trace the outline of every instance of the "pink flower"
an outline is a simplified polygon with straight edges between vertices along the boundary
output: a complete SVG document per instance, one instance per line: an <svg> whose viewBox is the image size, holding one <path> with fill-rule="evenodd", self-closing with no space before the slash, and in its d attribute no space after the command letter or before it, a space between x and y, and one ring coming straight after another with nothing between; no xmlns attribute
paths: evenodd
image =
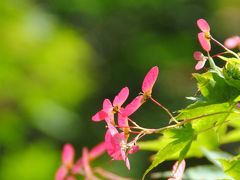
<svg viewBox="0 0 240 180"><path fill-rule="evenodd" d="M172 171L172 177L167 180L182 180L184 171L185 169L185 164L186 166L185 160L181 160L183 161L179 164L181 165L178 165L178 160L174 165Z"/></svg>
<svg viewBox="0 0 240 180"><path fill-rule="evenodd" d="M200 43L200 44L205 51L209 52L211 49L210 39L211 39L210 31L210 27L206 20L202 19L198 19L197 21L197 25L202 32L198 33L198 39Z"/></svg>
<svg viewBox="0 0 240 180"><path fill-rule="evenodd" d="M66 176L67 178L68 171L66 167L62 165L57 171L55 177L56 180L64 180L65 178Z"/></svg>
<svg viewBox="0 0 240 180"><path fill-rule="evenodd" d="M62 157L62 161L65 166L69 168L71 168L73 164L75 152L74 147L70 144L65 144L63 148Z"/></svg>
<svg viewBox="0 0 240 180"><path fill-rule="evenodd" d="M57 170L55 177L56 180L64 180L71 177L71 176L68 175L68 174L71 170L74 164L74 158L75 152L74 147L70 144L65 144L63 148L62 155L62 163L61 167Z"/></svg>
<svg viewBox="0 0 240 180"><path fill-rule="evenodd" d="M89 159L90 161L95 159L103 154L106 150L105 142L102 142L100 143L91 149L89 153Z"/></svg>
<svg viewBox="0 0 240 180"><path fill-rule="evenodd" d="M85 147L83 148L82 159L82 164L85 178L90 180L90 179L92 180L97 179L94 175L90 166L89 161L89 153L87 148Z"/></svg>
<svg viewBox="0 0 240 180"><path fill-rule="evenodd" d="M157 66L153 66L155 67L152 67L146 75L143 81L142 86L142 91L144 94L144 96L149 97L151 96L153 85L154 85L156 81L158 76L159 70Z"/></svg>
<svg viewBox="0 0 240 180"><path fill-rule="evenodd" d="M140 109L140 107L145 101L143 95L140 95L138 96L131 101L125 108L121 110L121 113L125 116L129 116L135 112L139 107Z"/></svg>
<svg viewBox="0 0 240 180"><path fill-rule="evenodd" d="M127 143L127 139L124 133L124 132L119 133L116 129L116 133L114 134L111 133L108 129L105 135L105 145L109 156L113 158L113 160L121 160L125 161L126 166L129 170L130 168L130 164L127 154L131 154L136 152L139 148L133 144L134 145L129 146Z"/></svg>
<svg viewBox="0 0 240 180"><path fill-rule="evenodd" d="M127 135L129 131L128 122L128 116L132 115L146 100L146 99L150 97L152 92L152 89L157 79L157 78L159 71L158 67L156 65L149 70L144 79L142 85L142 90L143 94L138 96L131 101L125 108L121 108L120 111L118 118L118 126L120 127L124 127L126 128L122 128L125 133L125 135Z"/></svg>
<svg viewBox="0 0 240 180"><path fill-rule="evenodd" d="M195 70L199 70L203 68L207 60L207 58L199 51L195 51L193 55L194 59L198 61L195 67Z"/></svg>
<svg viewBox="0 0 240 180"><path fill-rule="evenodd" d="M237 47L240 47L240 37L238 36L234 36L227 38L224 43L225 46L230 49L233 49Z"/></svg>
<svg viewBox="0 0 240 180"><path fill-rule="evenodd" d="M109 99L105 99L103 103L103 108L92 117L92 120L96 122L104 120L108 123L110 122L110 123L114 124L114 114L119 111L122 105L126 100L129 94L129 90L128 87L123 87L120 92L115 97L113 101L113 105Z"/></svg>
<svg viewBox="0 0 240 180"><path fill-rule="evenodd" d="M84 150L84 152L77 162L75 164L73 167L72 172L75 174L80 172L83 171L83 166L86 166L86 155L87 153L88 159L88 163L93 160L102 155L106 150L105 142L101 142L103 143L100 143L94 147L88 152L86 153L85 151L87 150Z"/></svg>

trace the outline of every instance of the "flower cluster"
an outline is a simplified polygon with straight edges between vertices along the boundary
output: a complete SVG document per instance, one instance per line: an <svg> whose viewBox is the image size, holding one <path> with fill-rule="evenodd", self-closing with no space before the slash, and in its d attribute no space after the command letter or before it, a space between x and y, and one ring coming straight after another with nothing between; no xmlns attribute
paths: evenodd
<svg viewBox="0 0 240 180"><path fill-rule="evenodd" d="M142 92L127 105L124 107L122 106L127 99L129 95L129 88L127 87L122 88L118 94L117 94L112 102L108 99L104 99L102 109L95 114L92 118L93 122L97 122L105 120L108 128L105 135L105 145L108 153L113 160L121 160L125 161L127 168L130 169L130 164L128 158L128 154L132 154L138 151L139 147L136 144L137 140L144 136L146 133L150 133L151 129L146 129L139 126L132 120L128 117L131 115L148 99L151 98L152 90L157 78L159 71L158 67L154 65L147 74L144 79L142 85ZM133 140L129 141L129 137L131 133L134 134L138 134ZM128 126L130 122L133 126ZM115 118L117 118L117 123L115 122ZM141 131L135 131L139 129Z"/></svg>
<svg viewBox="0 0 240 180"><path fill-rule="evenodd" d="M215 70L217 69L215 64L213 60L212 61L212 57L217 57L221 55L226 53L230 53L232 54L239 59L239 55L230 50L237 47L240 48L240 37L238 36L234 36L229 38L225 40L224 45L215 39L213 37L210 33L210 27L208 23L205 19L199 19L197 20L197 24L198 28L202 31L199 33L198 34L198 39L201 46L207 53L207 57L206 55L205 57L203 53L199 51L195 51L193 55L194 59L198 61L195 67L195 70L199 70L203 68L207 60L210 60L210 65L213 70ZM210 44L211 39L213 41L225 50L225 51L212 56L210 56L211 46L211 42Z"/></svg>
<svg viewBox="0 0 240 180"><path fill-rule="evenodd" d="M99 167L94 167L93 169L90 165L90 162L95 159L102 155L106 150L105 146L105 142L99 144L93 148L89 151L85 146L82 151L82 155L75 163L74 160L75 152L74 147L70 144L65 144L63 148L62 155L62 164L57 171L55 176L55 180L77 180L77 175L79 175L84 176L86 180L99 180L99 176L105 179L114 180L120 179L123 180L131 180L128 178L121 177L115 174L105 170Z"/></svg>
<svg viewBox="0 0 240 180"><path fill-rule="evenodd" d="M177 128L193 121L203 116L188 119L176 120L168 109L152 97L152 91L153 87L156 82L159 72L158 66L153 66L147 73L142 82L141 92L129 103L125 105L123 104L127 101L129 94L129 87L123 87L112 101L106 98L103 102L102 107L97 113L92 116L92 121L97 122L104 121L107 127L103 142L98 145L89 151L85 146L82 151L82 156L76 161L74 161L75 151L71 144L65 144L62 153L62 164L56 173L55 180L76 180L76 176L79 175L83 176L88 180L96 180L100 177L112 180L129 180L129 178L124 178L98 167L93 167L90 165L91 161L102 155L106 151L113 160L121 160L125 162L126 167L130 170L130 163L127 155L139 152L138 140L148 134L159 133L168 129ZM213 60L214 57L219 57L223 60L225 59L221 57L222 54L229 53L236 57L235 61L240 59L238 54L229 49L240 48L240 36L234 36L229 38L222 44L215 39L213 37L210 33L210 27L207 21L203 19L197 20L197 25L201 32L199 32L197 36L200 44L206 54L206 55L199 51L195 51L193 55L194 59L198 61L194 68L197 70L201 70L205 65L208 60L211 70L211 72L216 73L221 77L223 77L223 69L216 66ZM174 122L175 124L157 129L150 129L139 126L131 117L147 100L150 100L164 110L170 117L170 123ZM182 180L185 167L185 159L180 162L178 160L173 167L171 177L167 180ZM224 51L212 56L210 55L211 47L211 40L224 49ZM235 105L239 108L239 102ZM151 169L146 171L145 176ZM157 166L155 162L154 167Z"/></svg>

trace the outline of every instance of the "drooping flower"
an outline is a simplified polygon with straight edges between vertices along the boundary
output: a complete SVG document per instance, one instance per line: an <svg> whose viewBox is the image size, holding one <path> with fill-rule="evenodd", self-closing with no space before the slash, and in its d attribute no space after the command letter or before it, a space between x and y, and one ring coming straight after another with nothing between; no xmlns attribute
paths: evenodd
<svg viewBox="0 0 240 180"><path fill-rule="evenodd" d="M195 67L195 70L199 70L203 68L207 60L207 58L199 51L195 51L193 55L194 59L198 61Z"/></svg>
<svg viewBox="0 0 240 180"><path fill-rule="evenodd" d="M127 138L123 132L119 133L116 129L116 133L114 134L111 133L108 129L105 135L105 145L108 153L110 157L112 157L113 160L121 160L125 161L126 166L129 170L130 168L130 163L128 157L127 158L128 154L130 154L135 153L138 149L138 147L137 146L133 144L134 145L129 146L127 142Z"/></svg>
<svg viewBox="0 0 240 180"><path fill-rule="evenodd" d="M129 90L128 87L123 87L120 92L116 95L113 101L113 105L109 99L105 99L103 102L103 108L93 116L92 115L92 120L96 122L104 120L108 123L110 122L110 123L114 124L114 114L120 110L122 105L126 100L129 94Z"/></svg>
<svg viewBox="0 0 240 180"><path fill-rule="evenodd" d="M185 160L182 160L180 164L179 165L177 160L172 169L172 176L167 180L182 180L184 171L185 169L185 164L186 166Z"/></svg>
<svg viewBox="0 0 240 180"><path fill-rule="evenodd" d="M210 31L210 27L206 20L204 19L198 19L197 21L197 25L202 32L198 33L198 39L200 43L200 44L205 51L209 52L211 49L210 39L211 39Z"/></svg>
<svg viewBox="0 0 240 180"><path fill-rule="evenodd" d="M240 36L234 36L227 38L224 42L224 44L227 48L232 49L233 49L237 47L239 47L240 49Z"/></svg>

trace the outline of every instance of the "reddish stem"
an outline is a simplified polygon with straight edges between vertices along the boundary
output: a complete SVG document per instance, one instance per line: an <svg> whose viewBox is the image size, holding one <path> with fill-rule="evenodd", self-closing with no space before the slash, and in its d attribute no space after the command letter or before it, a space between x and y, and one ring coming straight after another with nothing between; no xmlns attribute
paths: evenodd
<svg viewBox="0 0 240 180"><path fill-rule="evenodd" d="M176 120L173 116L169 110L160 103L151 97L148 98L152 99L150 100L160 107L170 116L171 120L175 121L177 123L179 122L177 121Z"/></svg>
<svg viewBox="0 0 240 180"><path fill-rule="evenodd" d="M211 36L211 38L214 42L220 46L228 52L232 54L238 59L239 59L239 58L238 54L237 54L226 47L218 41Z"/></svg>

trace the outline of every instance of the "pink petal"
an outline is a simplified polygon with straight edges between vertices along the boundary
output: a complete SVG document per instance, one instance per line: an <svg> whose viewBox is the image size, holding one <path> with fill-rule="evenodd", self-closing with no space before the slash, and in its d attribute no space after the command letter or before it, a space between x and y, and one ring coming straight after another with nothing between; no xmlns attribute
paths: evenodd
<svg viewBox="0 0 240 180"><path fill-rule="evenodd" d="M85 176L89 178L94 177L94 176L91 169L89 162L89 157L88 150L85 146L83 149L82 158L83 167L85 174Z"/></svg>
<svg viewBox="0 0 240 180"><path fill-rule="evenodd" d="M172 171L172 178L175 178L175 180L182 180L184 171L185 169L185 164L186 166L185 160L181 160L183 161L179 164L181 165L178 165L178 160L174 165Z"/></svg>
<svg viewBox="0 0 240 180"><path fill-rule="evenodd" d="M103 142L97 145L93 148L90 150L89 155L90 160L92 160L102 155L106 150L105 142Z"/></svg>
<svg viewBox="0 0 240 180"><path fill-rule="evenodd" d="M211 47L210 40L205 37L205 33L203 32L199 33L198 34L198 39L200 43L200 44L205 51L209 52L211 49Z"/></svg>
<svg viewBox="0 0 240 180"><path fill-rule="evenodd" d="M113 110L112 109L112 107L113 109L111 101L109 99L105 99L103 102L103 111L106 111L104 112L108 113Z"/></svg>
<svg viewBox="0 0 240 180"><path fill-rule="evenodd" d="M209 32L210 31L210 27L208 23L205 19L198 19L197 21L197 25L201 31L205 32Z"/></svg>
<svg viewBox="0 0 240 180"><path fill-rule="evenodd" d="M195 67L195 70L199 70L203 68L206 62L206 60L202 60L204 61L198 61L198 62Z"/></svg>
<svg viewBox="0 0 240 180"><path fill-rule="evenodd" d="M75 164L72 169L72 172L73 174L77 174L82 170L83 166L82 157L80 157Z"/></svg>
<svg viewBox="0 0 240 180"><path fill-rule="evenodd" d="M123 115L122 113L118 113L118 126L120 127L124 127L122 128L127 127L128 127L128 117Z"/></svg>
<svg viewBox="0 0 240 180"><path fill-rule="evenodd" d="M206 57L202 54L203 53L199 51L195 51L193 55L194 59L200 61L204 60L205 58Z"/></svg>
<svg viewBox="0 0 240 180"><path fill-rule="evenodd" d="M105 120L107 124L113 124L111 125L115 124L114 119L114 115L111 111L111 113L109 113L107 117L106 116Z"/></svg>
<svg viewBox="0 0 240 180"><path fill-rule="evenodd" d="M126 166L128 169L129 171L130 169L130 163L128 158L126 158L125 161Z"/></svg>
<svg viewBox="0 0 240 180"><path fill-rule="evenodd" d="M240 46L240 37L238 36L232 36L234 37L227 38L224 43L225 46L230 49L233 49L239 46Z"/></svg>
<svg viewBox="0 0 240 180"><path fill-rule="evenodd" d="M65 144L63 148L62 156L62 160L63 164L67 167L71 167L73 164L74 157L75 153L74 147L70 144Z"/></svg>
<svg viewBox="0 0 240 180"><path fill-rule="evenodd" d="M82 160L83 166L85 171L89 171L90 167L89 162L88 150L85 146L83 149L82 156Z"/></svg>
<svg viewBox="0 0 240 180"><path fill-rule="evenodd" d="M98 112L93 116L92 115L92 120L96 122L100 121L105 119L108 115L105 111L102 110Z"/></svg>
<svg viewBox="0 0 240 180"><path fill-rule="evenodd" d="M110 132L112 136L113 136L117 134L118 134L118 132L116 128L115 129L115 125L114 127L111 123L107 123L109 132Z"/></svg>
<svg viewBox="0 0 240 180"><path fill-rule="evenodd" d="M123 141L124 137L124 133L118 133L114 135L111 134L110 130L107 130L106 134L105 135L105 145L108 153L110 157L111 157L115 160L123 160L122 154L121 151L121 147L120 143Z"/></svg>
<svg viewBox="0 0 240 180"><path fill-rule="evenodd" d="M150 95L152 91L153 86L156 81L158 76L159 70L157 66L154 66L154 67L150 69L150 70L146 75L143 81L142 86L142 90L144 93L148 93Z"/></svg>
<svg viewBox="0 0 240 180"><path fill-rule="evenodd" d="M140 146L135 145L133 146L132 146L130 150L128 152L129 154L133 154L137 152L137 150L138 152L140 148L138 147Z"/></svg>
<svg viewBox="0 0 240 180"><path fill-rule="evenodd" d="M144 102L144 97L141 95L138 96L132 100L133 101L129 103L121 113L125 116L129 116L135 112L139 107L140 109L140 107Z"/></svg>
<svg viewBox="0 0 240 180"><path fill-rule="evenodd" d="M57 171L55 175L55 180L64 180L67 175L68 172L65 166L61 166Z"/></svg>
<svg viewBox="0 0 240 180"><path fill-rule="evenodd" d="M122 88L122 89L114 99L113 104L114 107L117 106L121 107L124 102L125 102L128 97L129 93L129 91L128 87L126 87Z"/></svg>
<svg viewBox="0 0 240 180"><path fill-rule="evenodd" d="M122 158L125 162L125 164L129 171L130 169L130 163L128 158L124 150L121 148L120 152L121 151Z"/></svg>

